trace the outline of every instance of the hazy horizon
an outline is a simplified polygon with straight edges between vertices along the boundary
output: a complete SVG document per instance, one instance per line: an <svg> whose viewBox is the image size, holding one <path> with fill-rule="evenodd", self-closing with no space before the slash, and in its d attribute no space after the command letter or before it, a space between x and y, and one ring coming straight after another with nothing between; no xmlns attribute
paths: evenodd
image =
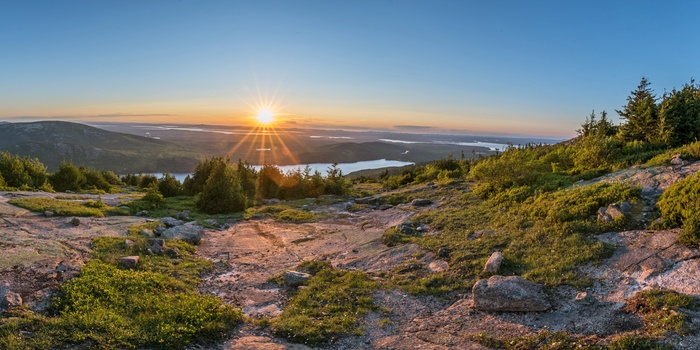
<svg viewBox="0 0 700 350"><path fill-rule="evenodd" d="M616 124L620 121L614 110L621 107L642 76L648 76L657 95L686 84L697 71L700 48L688 44L700 3L685 1L669 4L650 2L621 3L598 1L579 3L551 1L525 2L413 1L407 2L271 1L147 2L31 1L0 4L0 42L6 49L0 59L3 77L0 81L0 120L53 119L81 122L122 122L227 125L254 125L262 110L267 109L277 128L309 128L375 130L416 133L451 133L569 139L590 112L606 110Z"/></svg>

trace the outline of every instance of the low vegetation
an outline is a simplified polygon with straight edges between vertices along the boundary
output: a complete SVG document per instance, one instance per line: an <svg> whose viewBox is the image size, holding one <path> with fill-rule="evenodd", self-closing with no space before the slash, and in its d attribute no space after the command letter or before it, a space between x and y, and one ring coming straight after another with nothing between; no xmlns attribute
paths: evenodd
<svg viewBox="0 0 700 350"><path fill-rule="evenodd" d="M128 214L128 210L108 206L100 200L70 200L35 197L33 198L21 198L10 200L8 203L21 207L34 212L39 212L52 211L53 215L60 216L100 217L108 215L124 215Z"/></svg>
<svg viewBox="0 0 700 350"><path fill-rule="evenodd" d="M688 315L683 312L682 309L697 309L695 300L690 296L667 290L646 290L638 292L633 298L628 300L625 307L628 311L636 313L640 315L644 321L647 332L653 335L666 335L669 331L681 335L689 334L690 330L688 325L689 319Z"/></svg>
<svg viewBox="0 0 700 350"><path fill-rule="evenodd" d="M16 318L3 318L0 324L0 347L7 350L61 348L70 347L104 349L123 348L183 348L193 342L206 343L220 339L243 319L241 313L212 296L201 295L195 289L201 274L211 267L211 262L194 257L194 246L178 240L167 240L165 245L177 253L176 257L164 253L147 254L148 241L143 237L130 234L128 245L123 237L98 237L93 242L93 254L95 259L87 263L78 276L68 281L53 300L50 316L37 315L27 311L15 310ZM117 259L126 255L139 255L140 259L136 269L119 269ZM139 226L130 231L139 231L145 227Z"/></svg>
<svg viewBox="0 0 700 350"><path fill-rule="evenodd" d="M660 210L663 219L661 225L666 228L683 227L678 239L680 243L690 246L697 247L700 242L700 175L696 174L670 186L661 196L657 204Z"/></svg>
<svg viewBox="0 0 700 350"><path fill-rule="evenodd" d="M361 271L349 271L333 269L328 263L306 262L299 266L299 270L307 270L314 275L307 283L305 287L295 291L281 315L272 321L272 327L275 333L294 341L311 345L327 342L332 342L342 336L362 334L362 330L359 324L359 320L362 315L377 308L372 299L372 291L379 286Z"/></svg>
<svg viewBox="0 0 700 350"><path fill-rule="evenodd" d="M627 335L618 337L613 339L607 344L603 345L597 343L595 339L588 339L570 334L566 332L557 332L543 331L533 335L511 338L496 338L483 333L472 336L469 339L490 348L511 350L570 349L611 350L670 350L671 348L665 345L661 344L656 340L652 338Z"/></svg>

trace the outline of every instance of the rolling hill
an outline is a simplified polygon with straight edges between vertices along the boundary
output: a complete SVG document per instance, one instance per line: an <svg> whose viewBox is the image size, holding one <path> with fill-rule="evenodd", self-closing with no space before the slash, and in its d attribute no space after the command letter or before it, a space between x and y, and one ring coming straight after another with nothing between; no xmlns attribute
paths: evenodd
<svg viewBox="0 0 700 350"><path fill-rule="evenodd" d="M183 172L192 171L198 160L197 154L177 144L144 137L113 132L81 124L58 121L44 121L25 123L0 123L0 150L24 156L36 157L46 165L50 171L56 171L62 161L71 161L75 164L119 173L156 172Z"/></svg>

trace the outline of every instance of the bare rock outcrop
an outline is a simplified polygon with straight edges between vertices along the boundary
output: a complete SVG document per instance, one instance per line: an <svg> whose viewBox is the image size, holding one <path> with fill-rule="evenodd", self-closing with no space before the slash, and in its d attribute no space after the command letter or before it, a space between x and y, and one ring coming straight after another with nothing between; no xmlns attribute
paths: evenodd
<svg viewBox="0 0 700 350"><path fill-rule="evenodd" d="M549 309L551 305L546 299L544 294L542 285L526 280L519 276L493 276L488 279L479 280L473 287L472 292L474 307L479 310L488 311L510 311L521 312L544 311Z"/></svg>

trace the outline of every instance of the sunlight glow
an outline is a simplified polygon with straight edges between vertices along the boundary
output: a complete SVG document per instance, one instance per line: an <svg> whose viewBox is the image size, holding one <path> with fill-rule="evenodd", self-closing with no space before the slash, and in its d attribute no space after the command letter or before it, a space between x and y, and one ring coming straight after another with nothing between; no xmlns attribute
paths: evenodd
<svg viewBox="0 0 700 350"><path fill-rule="evenodd" d="M269 124L273 122L274 120L274 113L270 110L265 108L260 110L259 110L256 116L258 123L263 124Z"/></svg>

